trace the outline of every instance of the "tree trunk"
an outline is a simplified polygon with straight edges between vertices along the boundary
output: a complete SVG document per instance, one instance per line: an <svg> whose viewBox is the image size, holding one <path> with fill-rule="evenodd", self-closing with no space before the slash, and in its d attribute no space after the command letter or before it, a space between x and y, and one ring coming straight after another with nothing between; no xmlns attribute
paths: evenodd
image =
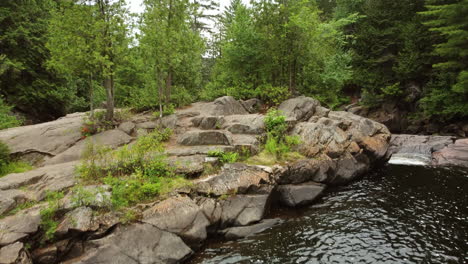
<svg viewBox="0 0 468 264"><path fill-rule="evenodd" d="M165 100L165 105L167 108L170 102L171 93L172 85L172 73L170 69L169 71L166 79L166 83Z"/></svg>
<svg viewBox="0 0 468 264"><path fill-rule="evenodd" d="M89 79L90 98L90 116L92 120L94 117L94 99L93 82L93 78L92 74L90 74Z"/></svg>
<svg viewBox="0 0 468 264"><path fill-rule="evenodd" d="M114 111L113 89L113 82L112 77L107 77L104 81L104 86L106 90L107 101L107 105L106 120L109 121L113 121Z"/></svg>
<svg viewBox="0 0 468 264"><path fill-rule="evenodd" d="M163 76L162 72L159 72L158 74L157 81L158 79L158 84L159 102L159 115L161 121L163 114L162 104L163 98Z"/></svg>

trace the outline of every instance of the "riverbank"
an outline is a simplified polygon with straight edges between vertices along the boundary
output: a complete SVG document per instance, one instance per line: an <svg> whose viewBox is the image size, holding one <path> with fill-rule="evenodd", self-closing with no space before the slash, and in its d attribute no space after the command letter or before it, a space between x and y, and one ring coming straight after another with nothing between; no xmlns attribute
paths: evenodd
<svg viewBox="0 0 468 264"><path fill-rule="evenodd" d="M243 154L247 150L253 158L263 149L265 130L264 114L256 112L255 100L239 102L230 97L223 97L209 103L198 103L158 120L151 114L133 116L111 129L82 140L83 114L74 114L52 122L0 131L0 139L9 145L13 156L33 163L37 167L29 172L7 175L0 180L0 189L2 193L1 207L5 216L0 222L3 231L0 237L2 259L10 259L10 263L23 259L37 263L125 263L154 261L164 263L176 263L188 258L210 236L238 237L261 230L270 224L262 221L272 204L280 203L291 206L310 204L328 185L344 184L367 172L375 165L386 160L390 135L385 126L350 113L329 111L312 98L298 97L284 102L278 107L286 117L287 133L298 138L301 143L296 150L301 153L296 159L268 165L237 163L223 165L218 171L210 169L220 160L209 156L212 151ZM168 161L178 174L184 174L192 183L151 201L130 206L135 215L128 220L122 212L106 209L106 198L113 197L115 190L107 186L83 185L75 167L81 163L80 157L86 150L86 140L118 150L156 129L160 126L172 129L173 134L163 149ZM76 203L77 185L81 188L77 193L90 195L92 201ZM64 197L50 201L47 194L52 191L61 193ZM52 217L46 218L45 213L52 205L54 210ZM50 239L42 243L46 230ZM21 209L25 204L31 204L30 208Z"/></svg>

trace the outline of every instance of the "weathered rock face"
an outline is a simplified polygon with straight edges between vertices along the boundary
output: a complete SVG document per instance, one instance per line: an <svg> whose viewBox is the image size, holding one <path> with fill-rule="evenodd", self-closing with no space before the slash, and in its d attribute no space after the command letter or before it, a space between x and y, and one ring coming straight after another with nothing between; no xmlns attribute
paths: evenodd
<svg viewBox="0 0 468 264"><path fill-rule="evenodd" d="M31 264L33 263L28 253L24 248L24 247L23 243L19 242L15 243L2 248L0 248L0 264Z"/></svg>
<svg viewBox="0 0 468 264"><path fill-rule="evenodd" d="M129 135L124 132L120 130L115 129L113 130L109 130L92 136L88 139L79 141L79 142L70 148L45 162L45 165L50 165L63 163L73 161L79 160L86 149L88 144L92 144L106 146L114 149L125 144L128 144L132 139Z"/></svg>
<svg viewBox="0 0 468 264"><path fill-rule="evenodd" d="M279 199L281 203L287 206L293 207L305 205L312 203L325 189L326 185L319 184L312 182L308 183L297 185L280 185L278 188L279 195Z"/></svg>
<svg viewBox="0 0 468 264"><path fill-rule="evenodd" d="M13 155L34 164L40 164L44 159L58 155L72 146L81 139L81 133L80 129L83 123L84 114L72 114L55 121L35 125L13 128L0 131L0 140L8 145Z"/></svg>
<svg viewBox="0 0 468 264"><path fill-rule="evenodd" d="M456 140L454 144L451 144L445 147L444 148L433 153L433 164L440 165L450 165L468 167L468 139L459 139L461 140Z"/></svg>
<svg viewBox="0 0 468 264"><path fill-rule="evenodd" d="M197 191L201 193L209 194L218 196L230 193L246 193L249 191L253 191L262 184L274 184L270 178L269 168L260 166L251 166L240 163L235 163L233 164L226 164L221 173L201 180L197 181Z"/></svg>
<svg viewBox="0 0 468 264"><path fill-rule="evenodd" d="M318 101L308 97L303 96L288 100L282 103L278 108L278 110L282 111L284 115L288 118L293 119L299 121L305 121L314 115L316 107L321 105Z"/></svg>
<svg viewBox="0 0 468 264"><path fill-rule="evenodd" d="M227 164L219 169L220 159L208 156L211 151L218 151L256 154L263 149L261 143L265 137L264 114L255 114L262 106L258 100L238 101L231 97L223 97L211 102L195 103L159 120L147 113L134 116L114 129L99 133L86 140L81 140L80 130L83 114L70 115L62 120L34 126L1 131L0 140L4 139L12 148L16 155L32 160L40 167L28 172L8 175L0 179L0 214L10 212L17 206L27 201L44 199L46 191L65 191L65 196L60 202L58 225L55 235L56 241L39 249L34 242L30 253L22 243L32 242L40 236L40 209L48 205L43 203L0 220L0 253L12 263L33 260L38 263L181 263L213 233L229 239L243 237L266 229L276 224L278 220L265 220L271 207L278 201L287 206L307 205L319 197L327 185L347 183L370 169L373 163L386 159L390 135L385 126L347 112L336 112L322 107L318 101L307 97L299 97L283 102L279 108L287 116L288 134L298 136L302 141L297 150L306 158L271 167L239 163ZM111 188L105 185L82 187L94 196L93 202L82 204L73 199L76 189L69 189L77 183L75 169L88 141L116 148L152 131L160 126L171 128L174 132L166 147L167 163L178 173L193 178L203 175L201 179L192 179L193 185L167 194L162 201L132 207L138 220L126 226L120 226L121 212L100 210L111 207ZM449 158L455 156L446 151L440 157ZM147 153L146 157L149 161L156 153Z"/></svg>
<svg viewBox="0 0 468 264"><path fill-rule="evenodd" d="M0 220L0 247L2 247L16 242L24 238L33 233L37 232L41 220L40 213L40 208L36 207L33 207L12 216L9 216L5 218Z"/></svg>
<svg viewBox="0 0 468 264"><path fill-rule="evenodd" d="M178 143L181 145L189 146L204 145L231 145L232 141L232 137L229 132L226 132L214 130L215 131L191 131L184 134L179 138Z"/></svg>
<svg viewBox="0 0 468 264"><path fill-rule="evenodd" d="M320 161L300 161L295 164L290 164L285 174L286 182L299 183L311 180L332 184L341 184L351 181L357 176L367 171L374 162L385 158L389 144L390 134L387 128L383 125L365 118L346 112L328 112L320 107L315 100L305 97L300 97L283 102L280 107L289 118L298 122L292 130L292 134L300 137L302 142L298 149L309 158L319 158ZM293 172L298 172L298 175L290 176ZM309 120L306 122L299 122L303 120Z"/></svg>
<svg viewBox="0 0 468 264"><path fill-rule="evenodd" d="M124 226L118 227L114 233L102 239L89 241L87 245L88 250L86 251L85 255L77 259L68 261L68 263L82 263L93 264L97 263L122 264L170 263L179 263L188 257L192 254L192 250L187 246L183 242L180 238L173 234L159 229L149 224L135 224L128 226Z"/></svg>
<svg viewBox="0 0 468 264"><path fill-rule="evenodd" d="M203 213L201 208L192 200L184 195L180 197L172 197L157 204L144 212L142 221L145 223L150 224L162 230L170 232L179 235L188 245L199 246L199 244L207 238L207 233L206 229L210 222Z"/></svg>
<svg viewBox="0 0 468 264"><path fill-rule="evenodd" d="M0 179L0 194L2 195L0 199L0 210L5 213L12 209L17 205L30 200L42 200L48 191L61 191L70 188L76 183L75 174L75 168L76 162L70 162L61 164L42 167L28 172L11 174L10 174Z"/></svg>
<svg viewBox="0 0 468 264"><path fill-rule="evenodd" d="M467 139L463 139L455 140L455 138L450 136L428 136L406 135L392 135L391 146L389 150L392 154L392 157L389 163L398 164L410 164L433 165L447 165L468 167L468 148Z"/></svg>
<svg viewBox="0 0 468 264"><path fill-rule="evenodd" d="M237 227L232 227L224 229L219 231L218 234L226 238L227 239L235 239L247 237L264 231L272 227L281 223L283 221L280 219L265 219L256 224L251 225L247 226Z"/></svg>

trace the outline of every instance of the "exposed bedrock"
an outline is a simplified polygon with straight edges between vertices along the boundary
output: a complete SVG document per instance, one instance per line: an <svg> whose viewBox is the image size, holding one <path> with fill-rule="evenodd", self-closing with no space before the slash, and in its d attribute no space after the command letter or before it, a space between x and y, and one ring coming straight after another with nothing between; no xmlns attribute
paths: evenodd
<svg viewBox="0 0 468 264"><path fill-rule="evenodd" d="M212 102L198 102L158 121L152 114L138 114L113 129L97 134L85 140L80 137L84 114L73 114L52 122L0 131L0 139L11 147L13 155L35 163L36 168L28 172L8 175L0 179L0 214L13 214L0 218L0 259L13 263L119 263L182 263L211 236L221 236L227 239L241 238L264 230L281 222L276 219L268 219L271 208L281 205L292 207L312 204L329 186L348 183L388 158L390 133L384 125L348 112L338 112L322 107L317 100L302 96L285 101L278 107L287 118L288 134L298 136L302 142L295 150L302 154L301 159L271 166L238 163L226 164L217 170L208 170L221 162L208 154L214 151L235 152L253 155L261 151L265 136L264 115L256 112L262 107L260 101L254 99L240 102L227 95ZM174 132L166 147L167 162L176 172L190 177L193 183L192 187L174 191L148 204L139 204L131 208L138 214L134 221L124 224L120 212L99 210L107 206L112 191L109 186L84 186L95 197L94 202L86 205L76 205L71 197L70 188L79 182L75 169L89 141L115 148L132 143L135 139L161 127L172 128ZM40 210L48 205L43 202L47 191L64 191L66 195L60 202L54 241L44 246L36 241L42 231ZM466 145L465 141L453 145L443 143L430 151L439 151L439 164L452 159L464 160L456 153ZM28 201L34 201L38 203L13 215L14 209ZM146 158L151 159L152 152Z"/></svg>
<svg viewBox="0 0 468 264"><path fill-rule="evenodd" d="M389 150L392 154L392 158L390 162L396 164L405 163L441 166L455 166L468 167L468 139L456 139L455 137L447 136L431 136L409 135L393 135L391 141Z"/></svg>

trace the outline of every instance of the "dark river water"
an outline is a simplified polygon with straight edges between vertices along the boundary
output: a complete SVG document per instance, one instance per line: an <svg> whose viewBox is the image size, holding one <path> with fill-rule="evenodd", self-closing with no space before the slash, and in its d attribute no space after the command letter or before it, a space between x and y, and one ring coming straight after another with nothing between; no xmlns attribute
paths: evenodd
<svg viewBox="0 0 468 264"><path fill-rule="evenodd" d="M272 214L277 217L284 218L284 222L262 233L240 240L228 242L211 242L188 263L200 263L317 263L461 263L468 263L468 170L388 165L349 185L330 189L324 196L311 207L299 209L282 209Z"/></svg>

